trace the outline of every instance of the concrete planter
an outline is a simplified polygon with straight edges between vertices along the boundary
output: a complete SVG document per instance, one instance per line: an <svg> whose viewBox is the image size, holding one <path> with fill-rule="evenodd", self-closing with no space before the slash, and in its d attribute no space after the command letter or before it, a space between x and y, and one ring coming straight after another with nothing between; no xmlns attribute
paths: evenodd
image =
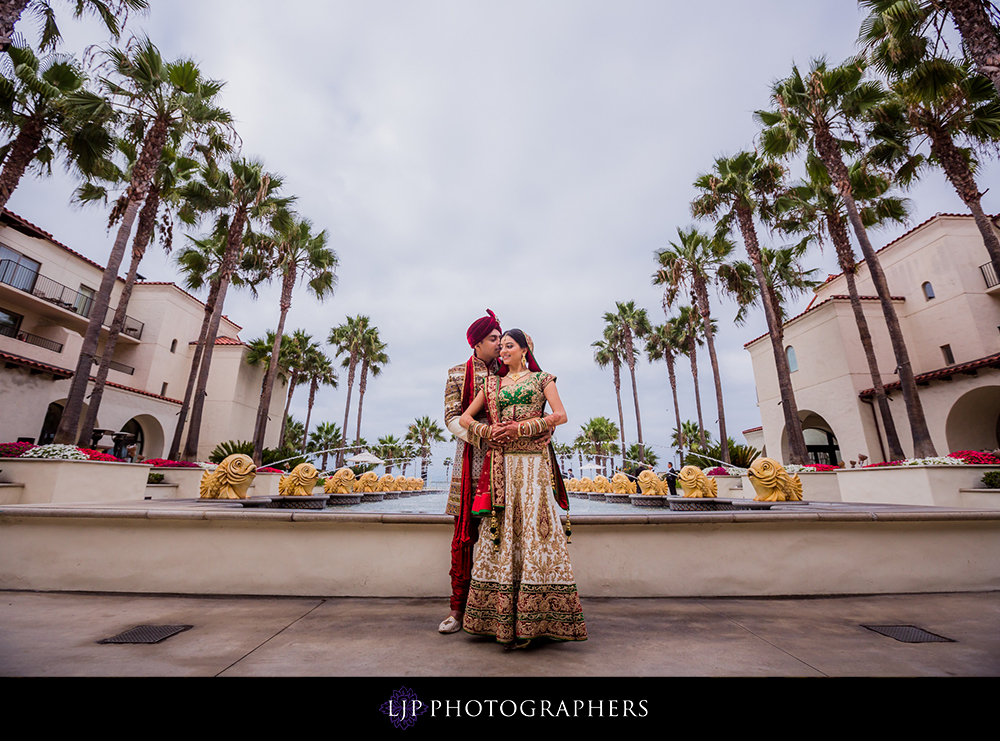
<svg viewBox="0 0 1000 741"><path fill-rule="evenodd" d="M164 474L164 484L175 484L177 488L170 492L164 490L162 495L154 497L156 498L194 499L200 497L200 483L205 470L200 467L157 467L152 469L154 472Z"/></svg>
<svg viewBox="0 0 1000 741"><path fill-rule="evenodd" d="M117 463L98 461L78 461L72 460L17 458L3 460L1 477L3 481L24 484L19 504L29 504L142 500L146 492L148 473L152 467L145 464Z"/></svg>
<svg viewBox="0 0 1000 741"><path fill-rule="evenodd" d="M719 475L710 477L716 481L717 487L717 493L719 497L730 498L728 497L742 498L747 496L742 484L742 477L735 475ZM752 498L752 493L749 498Z"/></svg>
<svg viewBox="0 0 1000 741"><path fill-rule="evenodd" d="M843 469L836 472L842 500L846 502L856 502L963 507L961 490L982 488L981 480L985 472L997 470L997 466L980 465L942 466L925 466L902 466Z"/></svg>
<svg viewBox="0 0 1000 741"><path fill-rule="evenodd" d="M279 497L279 485L282 474L278 473L268 473L257 473L256 477L247 495L257 497Z"/></svg>
<svg viewBox="0 0 1000 741"><path fill-rule="evenodd" d="M799 476L803 487L803 501L829 502L842 502L838 475L836 471L823 472L799 472Z"/></svg>

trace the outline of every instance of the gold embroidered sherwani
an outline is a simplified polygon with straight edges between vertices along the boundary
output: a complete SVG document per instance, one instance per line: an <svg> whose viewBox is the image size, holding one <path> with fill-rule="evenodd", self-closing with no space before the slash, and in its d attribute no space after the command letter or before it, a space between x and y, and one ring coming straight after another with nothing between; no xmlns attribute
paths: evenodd
<svg viewBox="0 0 1000 741"><path fill-rule="evenodd" d="M460 425L459 420L463 412L461 404L467 366L464 362L449 369L445 390L445 424L447 429L454 434L458 441L455 455L446 513L458 516L461 500L461 481L465 447L467 443L473 447L472 479L475 485L481 473L485 451L485 447L479 437L471 433ZM473 356L475 378L470 403L482 388L490 370L485 363ZM484 423L487 418L485 411L475 419Z"/></svg>

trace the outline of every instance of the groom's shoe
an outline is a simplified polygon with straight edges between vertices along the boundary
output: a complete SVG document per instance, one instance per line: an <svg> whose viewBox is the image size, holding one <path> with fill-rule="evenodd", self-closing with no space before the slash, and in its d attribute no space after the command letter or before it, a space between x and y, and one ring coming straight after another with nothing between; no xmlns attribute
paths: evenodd
<svg viewBox="0 0 1000 741"><path fill-rule="evenodd" d="M440 623L438 630L440 633L445 634L455 633L461 630L463 624L456 617L449 615L445 620Z"/></svg>

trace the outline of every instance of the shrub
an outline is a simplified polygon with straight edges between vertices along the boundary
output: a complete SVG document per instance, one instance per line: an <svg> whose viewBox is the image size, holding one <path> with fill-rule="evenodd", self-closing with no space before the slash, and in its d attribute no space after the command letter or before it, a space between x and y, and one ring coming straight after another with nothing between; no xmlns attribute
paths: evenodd
<svg viewBox="0 0 1000 741"><path fill-rule="evenodd" d="M186 461L177 461L166 459L148 459L143 462L155 467L170 468L182 468L200 468L199 464L197 463Z"/></svg>
<svg viewBox="0 0 1000 741"><path fill-rule="evenodd" d="M729 475L726 469L722 466L718 466L704 473L710 476L718 476Z"/></svg>
<svg viewBox="0 0 1000 741"><path fill-rule="evenodd" d="M163 482L164 478L164 474L150 471L147 477L147 484L159 484Z"/></svg>
<svg viewBox="0 0 1000 741"><path fill-rule="evenodd" d="M22 458L57 459L74 460L89 460L87 455L74 446L61 444L52 444L35 447L20 456Z"/></svg>
<svg viewBox="0 0 1000 741"><path fill-rule="evenodd" d="M996 489L1000 489L1000 471L990 471L983 475L982 482L987 488Z"/></svg>
<svg viewBox="0 0 1000 741"><path fill-rule="evenodd" d="M0 458L17 458L21 456L26 452L36 447L34 444L25 442L12 442L0 444Z"/></svg>

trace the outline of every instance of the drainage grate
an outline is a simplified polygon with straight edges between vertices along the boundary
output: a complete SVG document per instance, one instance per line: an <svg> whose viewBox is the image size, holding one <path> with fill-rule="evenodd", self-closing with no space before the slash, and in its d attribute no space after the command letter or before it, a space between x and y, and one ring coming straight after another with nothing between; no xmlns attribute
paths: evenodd
<svg viewBox="0 0 1000 741"><path fill-rule="evenodd" d="M161 642L172 636L192 628L192 625L141 625L114 636L98 641L99 644L153 644Z"/></svg>
<svg viewBox="0 0 1000 741"><path fill-rule="evenodd" d="M862 625L862 627L894 639L901 642L912 643L939 642L955 642L954 640L931 633L916 626L910 625Z"/></svg>

